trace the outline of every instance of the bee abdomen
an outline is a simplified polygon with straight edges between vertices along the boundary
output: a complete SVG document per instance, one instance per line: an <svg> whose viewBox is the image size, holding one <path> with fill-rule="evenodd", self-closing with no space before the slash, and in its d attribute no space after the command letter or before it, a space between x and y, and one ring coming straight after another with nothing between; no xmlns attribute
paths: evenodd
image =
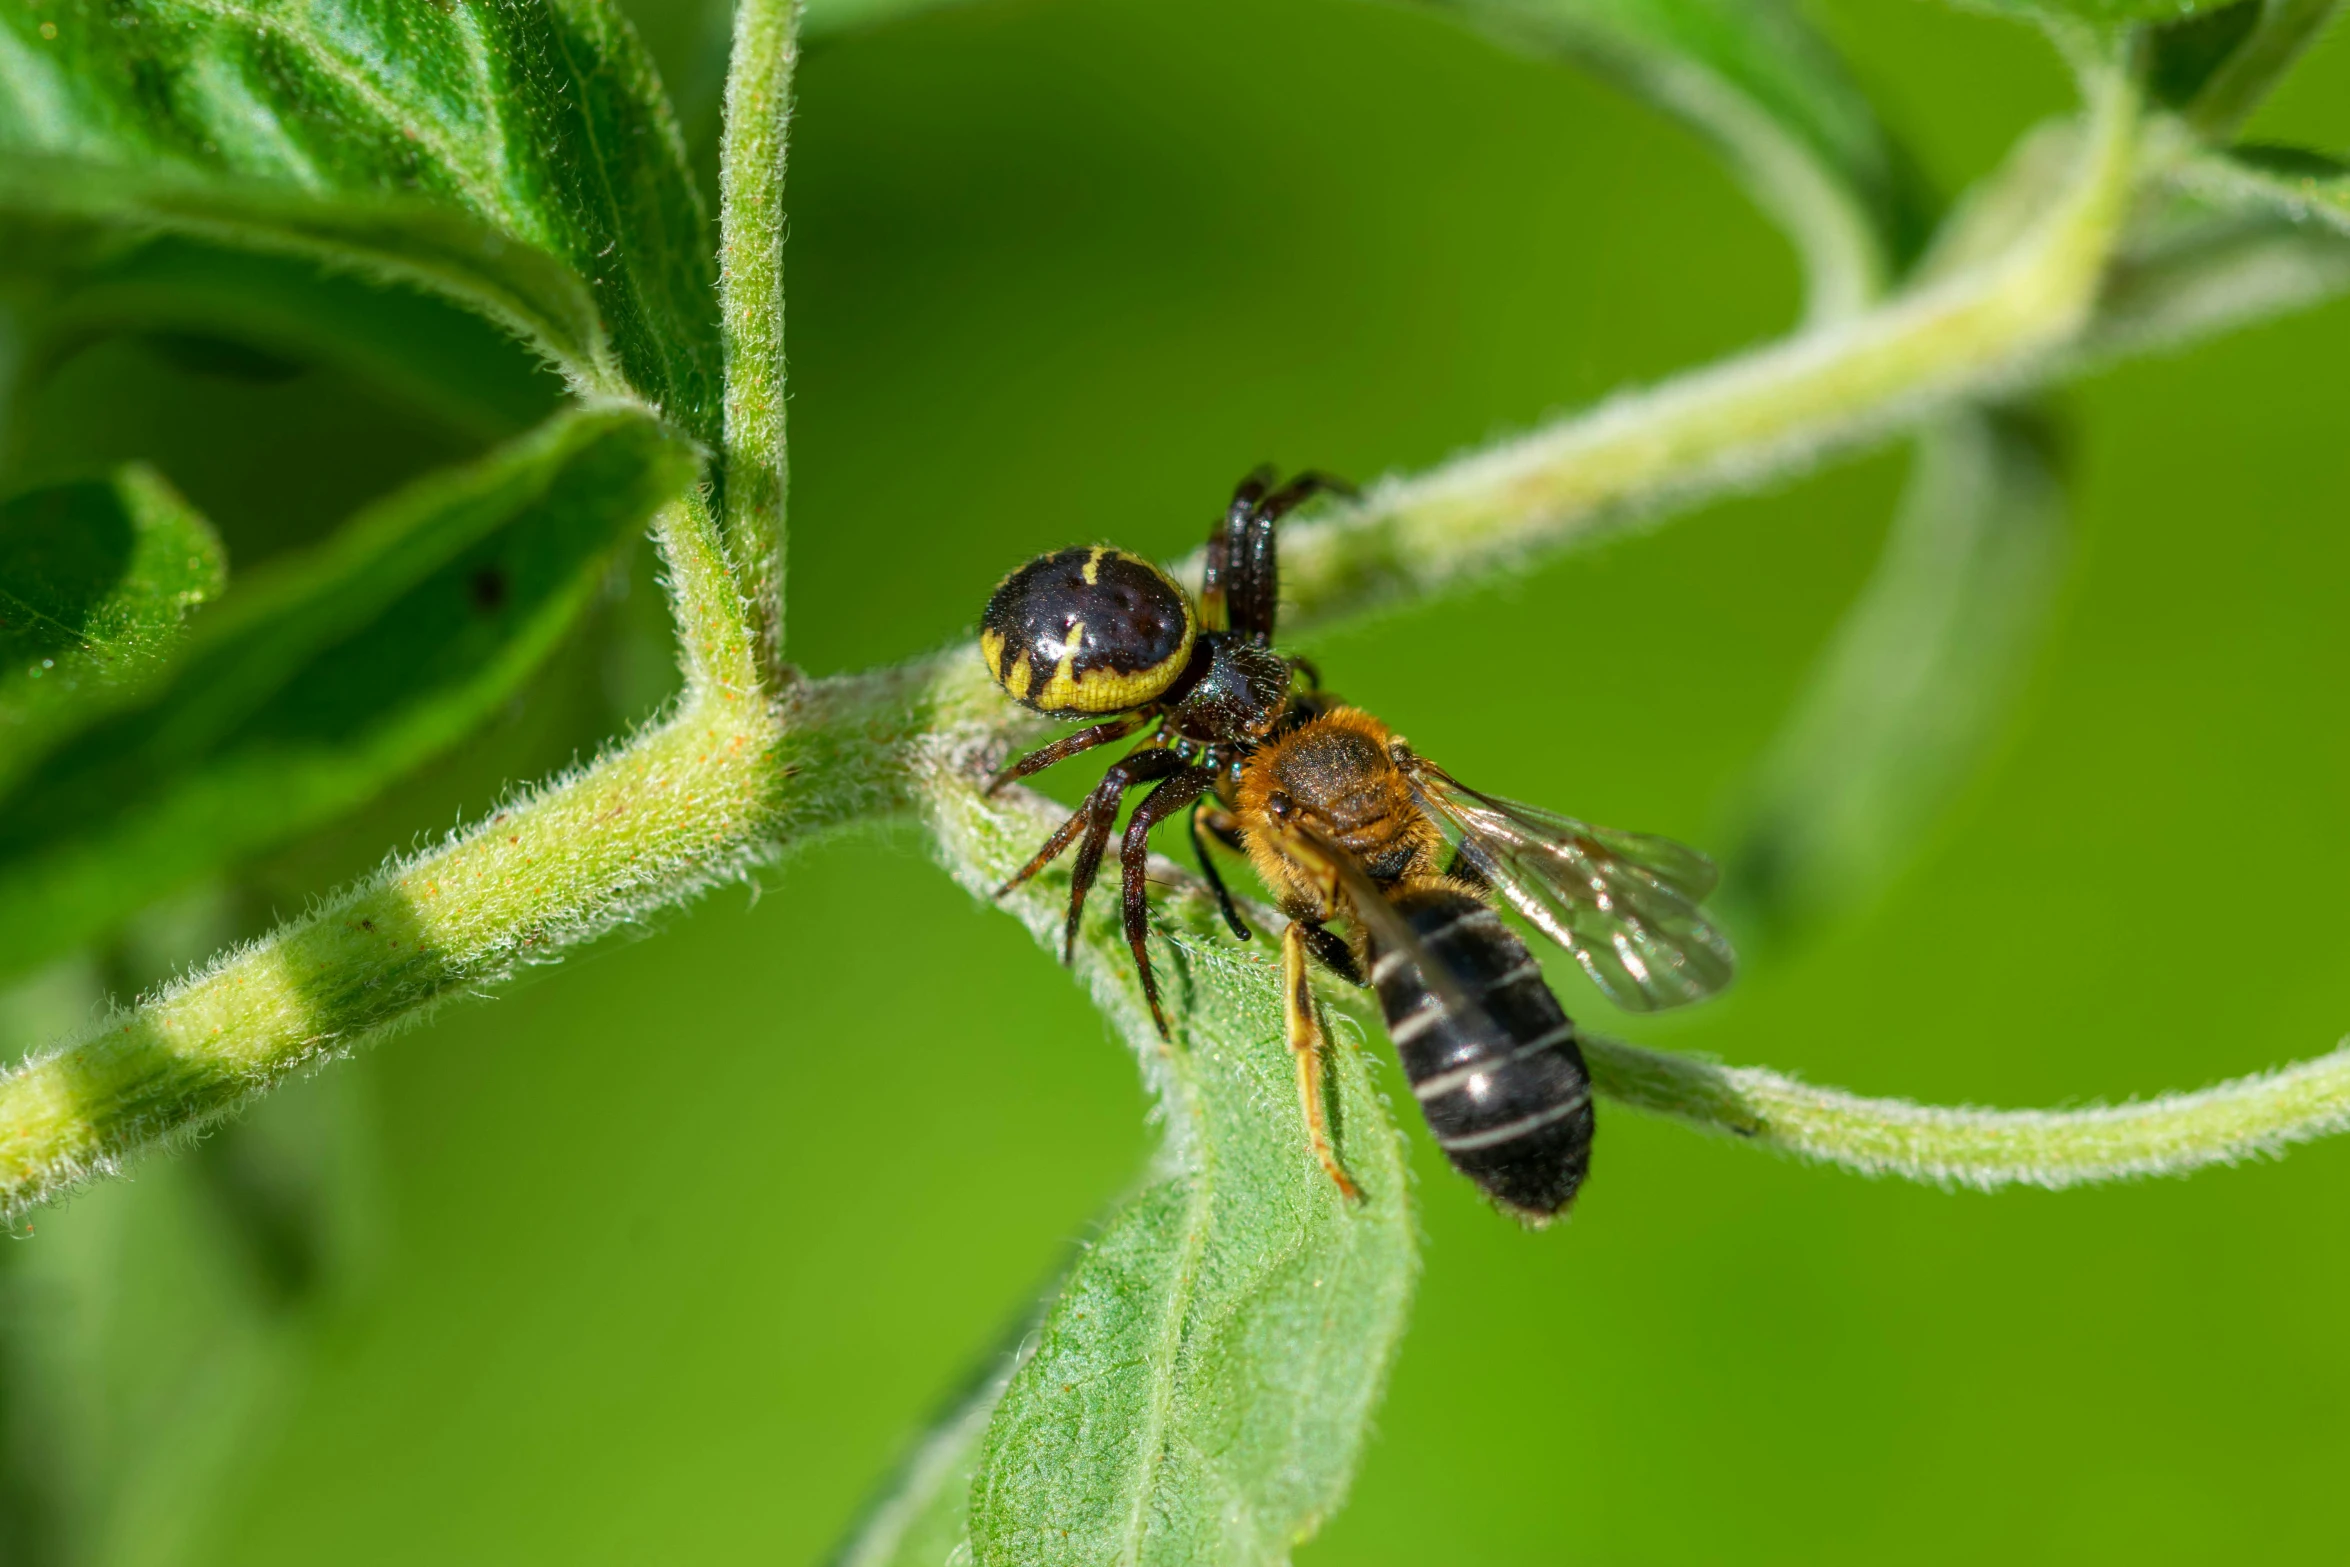
<svg viewBox="0 0 2350 1567"><path fill-rule="evenodd" d="M1392 904L1420 937L1431 961L1442 965L1485 1015L1477 1019L1458 1015L1403 955L1373 947L1372 977L1399 1057L1436 1139L1454 1165L1498 1202L1532 1219L1549 1219L1570 1204L1587 1171L1595 1121L1588 1078L1574 1026L1549 990L1529 950L1484 903L1447 886L1399 891Z"/></svg>

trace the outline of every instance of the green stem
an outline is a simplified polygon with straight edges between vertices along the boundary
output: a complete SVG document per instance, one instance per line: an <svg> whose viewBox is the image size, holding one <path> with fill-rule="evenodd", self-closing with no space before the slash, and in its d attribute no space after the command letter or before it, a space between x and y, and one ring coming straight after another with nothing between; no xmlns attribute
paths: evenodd
<svg viewBox="0 0 2350 1567"><path fill-rule="evenodd" d="M2139 104L2136 88L2121 66L2103 63L2084 70L2087 126L2071 183L2036 226L1993 258L1922 285L1872 310L1642 391L1406 480L1388 481L1348 512L1285 532L1282 571L1297 625L1335 620L1395 600L1423 596L1539 549L1555 548L1610 522L1712 489L1749 487L1842 448L1892 433L1957 400L2019 384L2086 321L2130 201Z"/></svg>
<svg viewBox="0 0 2350 1567"><path fill-rule="evenodd" d="M2202 87L2183 115L2201 136L2216 142L2231 138L2332 19L2342 0L2267 0L2252 33Z"/></svg>
<svg viewBox="0 0 2350 1567"><path fill-rule="evenodd" d="M1817 1088L1769 1069L1725 1066L1593 1038L1585 1044L1597 1088L1622 1103L1861 1173L1988 1190L2020 1184L2055 1189L2127 1177L2184 1174L2206 1166L2277 1154L2291 1144L2350 1129L2350 1044L2320 1058L2198 1090L2115 1106L2063 1111L1946 1108Z"/></svg>
<svg viewBox="0 0 2350 1567"><path fill-rule="evenodd" d="M673 902L847 820L910 811L920 749L934 735L969 729L968 707L986 679L930 666L804 687L780 713L756 681L747 626L724 624L733 589L692 509L679 505L664 520L674 585L693 656L694 687L673 716L579 772L551 783L433 851L396 864L313 913L0 1077L0 1213L14 1217L156 1142L183 1135L230 1114L292 1074L422 1018L441 1002Z"/></svg>
<svg viewBox="0 0 2350 1567"><path fill-rule="evenodd" d="M783 255L786 226L784 180L792 81L797 52L798 0L743 0L737 10L728 82L721 166L720 296L725 365L725 525L758 633L759 660L775 689L781 689L785 575L786 369L784 352Z"/></svg>
<svg viewBox="0 0 2350 1567"><path fill-rule="evenodd" d="M353 892L0 1079L0 1209L13 1216L155 1141L200 1129L302 1069L422 1015L449 997L596 932L744 862L770 807L764 759L773 741L763 705L717 689L691 699L672 720L619 751L493 816L443 848L390 868Z"/></svg>
<svg viewBox="0 0 2350 1567"><path fill-rule="evenodd" d="M420 1017L443 1000L701 889L839 824L925 810L942 758L983 768L1037 724L999 697L968 646L882 673L778 686L770 676L770 625L747 603L733 555L705 505L685 500L658 521L687 665L688 695L666 722L426 855L402 862L257 944L0 1077L0 1210L15 1215L153 1142L201 1128L296 1071ZM1383 489L1355 514L1296 532L1285 546L1286 575L1310 620L1442 585L1522 551L1575 536L1606 515L1758 474L2024 374L2081 326L2129 192L2135 95L2117 69L2088 76L2089 128L2073 185L2013 247L1858 318L1608 405L1593 414ZM1945 1111L1816 1091L1761 1069L1724 1068L1607 1045L1593 1055L1602 1086L1622 1099L1855 1167L1943 1180L2061 1182L2241 1157L2343 1125L2350 1065L2339 1055L2265 1079L2117 1110L2069 1113ZM742 428L773 432L772 473L781 480L779 407L746 395ZM788 12L771 4L759 13L788 29ZM769 55L777 93L789 58ZM741 363L780 366L750 347Z"/></svg>

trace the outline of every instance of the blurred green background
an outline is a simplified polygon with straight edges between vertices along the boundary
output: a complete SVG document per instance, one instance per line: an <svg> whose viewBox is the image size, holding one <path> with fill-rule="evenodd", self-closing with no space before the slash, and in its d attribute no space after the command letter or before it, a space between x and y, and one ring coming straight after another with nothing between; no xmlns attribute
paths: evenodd
<svg viewBox="0 0 2350 1567"><path fill-rule="evenodd" d="M1004 1336L1146 1155L1145 1106L1125 1052L1052 962L891 832L850 837L439 1019L287 1091L232 1133L42 1215L7 1259L10 1558L222 1563L820 1561L944 1399ZM1776 334L1797 316L1800 285L1786 247L1691 136L1589 77L1503 51L1433 16L1349 0L992 0L816 40L803 64L791 172L792 655L819 674L907 657L962 636L1000 572L1038 549L1093 537L1168 556L1194 544L1233 478L1260 459L1375 477ZM1419 1142L1427 1268L1417 1317L1350 1506L1299 1559L1311 1563L2338 1559L2338 1481L2350 1456L2350 1145L2318 1144L2277 1163L2078 1194L1952 1195L1805 1168L1616 1111L1574 1222L1537 1237L1497 1218ZM2064 393L2078 533L2055 627L2001 744L1886 897L1753 960L1732 995L1686 1016L1625 1021L1554 964L1570 1007L1602 1030L1924 1101L2056 1105L2185 1087L2323 1051L2350 1025L2343 681L2350 672L2350 446L2341 429L2350 304L2093 378ZM1896 449L1546 565L1500 585L1305 643L1335 684L1479 785L1708 845L1877 554L1908 464ZM486 438L332 367L226 365L171 342L98 337L13 409L7 478L148 455L222 526L235 570L315 535L353 502ZM496 726L347 826L169 911L0 1006L14 1046L480 809L657 702L666 672L658 600L643 568ZM2053 57L2024 29L1896 0L1837 0L1817 12L1946 195L2068 98ZM2350 36L2337 35L2262 114L2253 134L2350 147ZM639 16L705 152L716 80L707 13L643 0ZM481 342L486 406L527 409L543 391L500 345Z"/></svg>

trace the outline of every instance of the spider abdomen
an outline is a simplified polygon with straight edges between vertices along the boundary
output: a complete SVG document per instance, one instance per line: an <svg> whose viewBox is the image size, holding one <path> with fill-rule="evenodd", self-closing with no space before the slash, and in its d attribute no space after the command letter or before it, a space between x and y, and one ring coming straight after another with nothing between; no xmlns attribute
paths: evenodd
<svg viewBox="0 0 2350 1567"><path fill-rule="evenodd" d="M1184 590L1148 559L1104 546L1064 549L1031 561L1004 579L991 597L981 620L981 651L992 676L1021 704L1055 716L1080 717L1126 712L1154 701L1186 671L1198 632L1197 617Z"/></svg>

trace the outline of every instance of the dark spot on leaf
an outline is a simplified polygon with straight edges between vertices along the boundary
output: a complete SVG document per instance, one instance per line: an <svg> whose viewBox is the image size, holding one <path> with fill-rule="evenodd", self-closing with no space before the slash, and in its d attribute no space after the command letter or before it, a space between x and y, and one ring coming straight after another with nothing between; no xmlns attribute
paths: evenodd
<svg viewBox="0 0 2350 1567"><path fill-rule="evenodd" d="M506 604L509 594L509 580L504 568L496 566L485 566L473 573L468 584L469 599L475 609L484 614L494 614Z"/></svg>

